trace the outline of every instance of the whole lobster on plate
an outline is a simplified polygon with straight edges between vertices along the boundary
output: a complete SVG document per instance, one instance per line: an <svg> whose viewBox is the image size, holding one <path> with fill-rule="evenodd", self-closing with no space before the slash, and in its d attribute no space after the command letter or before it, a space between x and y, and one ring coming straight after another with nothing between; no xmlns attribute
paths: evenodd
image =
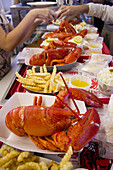
<svg viewBox="0 0 113 170"><path fill-rule="evenodd" d="M80 47L78 47L74 49L65 48L55 49L50 49L42 51L40 54L33 55L30 59L29 63L31 64L29 65L42 66L44 64L46 64L48 66L52 66L57 64L61 65L62 63L62 65L72 63L74 62L81 56L82 50Z"/></svg>
<svg viewBox="0 0 113 170"><path fill-rule="evenodd" d="M64 105L60 107L64 107L65 104L69 109L69 110L62 108L57 107L58 102L55 100L54 104L50 107L46 107L41 106L42 99L41 96L38 98L38 102L37 103L37 98L35 98L33 106L21 106L12 110L6 115L5 120L6 125L8 128L10 130L15 134L19 136L23 136L28 135L31 140L39 147L42 149L48 149L54 151L67 151L67 150L71 144L73 150L77 151L83 148L88 142L92 140L97 133L99 129L100 123L100 119L98 113L94 108L90 109L84 114L83 115L79 113L79 110L77 106L72 97L71 93L74 89L68 89L67 87L69 94L67 92L63 95L60 93L58 98L60 103ZM81 91L79 96L79 90L81 89L76 89L76 91L78 98L87 102L87 98L88 99L88 103L87 104L98 107L102 107L103 105L98 98L90 93L87 93L87 91ZM67 101L67 100L70 94L74 103L76 107L76 111L74 111L64 102L62 100ZM85 96L82 99L81 96Z"/></svg>

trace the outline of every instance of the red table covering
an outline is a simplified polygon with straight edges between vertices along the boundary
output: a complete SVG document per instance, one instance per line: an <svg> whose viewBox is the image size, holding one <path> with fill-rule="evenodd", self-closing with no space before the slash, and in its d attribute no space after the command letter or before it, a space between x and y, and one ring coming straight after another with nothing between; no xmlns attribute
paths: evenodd
<svg viewBox="0 0 113 170"><path fill-rule="evenodd" d="M89 142L88 146L86 148L85 146L83 150L80 154L80 166L87 169L92 170L110 170L110 169L112 165L113 160L112 160L105 158L101 158L99 155L99 147L97 142L91 142L93 141ZM11 89L9 93L10 93L10 97L11 96L16 92L26 92L26 90L20 85L22 84L16 81L13 84ZM104 42L103 45L103 50L102 50L104 54L110 54L110 52L106 45L105 44ZM24 77L26 73L27 67L25 67L21 69L19 73ZM102 98L101 100L104 104L108 104L109 102L109 98ZM83 59L88 59L88 56L83 56L78 60L83 61ZM111 61L110 66L113 66L113 62L112 63ZM2 144L0 141L0 145Z"/></svg>

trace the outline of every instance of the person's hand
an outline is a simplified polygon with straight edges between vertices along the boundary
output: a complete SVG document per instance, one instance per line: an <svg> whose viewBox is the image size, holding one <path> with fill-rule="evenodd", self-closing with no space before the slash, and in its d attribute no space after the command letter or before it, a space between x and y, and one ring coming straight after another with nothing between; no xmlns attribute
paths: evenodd
<svg viewBox="0 0 113 170"><path fill-rule="evenodd" d="M84 5L79 5L75 6L62 6L58 9L62 11L56 16L60 18L59 19L63 18L64 16L67 17L67 21L68 21L75 17L79 17L82 12L86 12L86 8L88 8Z"/></svg>
<svg viewBox="0 0 113 170"><path fill-rule="evenodd" d="M55 21L57 18L57 14L55 14L55 12L46 8L43 9L39 8L41 9L37 8L39 9L33 9L34 14L35 12L36 17L45 21L45 23L48 23L53 20Z"/></svg>

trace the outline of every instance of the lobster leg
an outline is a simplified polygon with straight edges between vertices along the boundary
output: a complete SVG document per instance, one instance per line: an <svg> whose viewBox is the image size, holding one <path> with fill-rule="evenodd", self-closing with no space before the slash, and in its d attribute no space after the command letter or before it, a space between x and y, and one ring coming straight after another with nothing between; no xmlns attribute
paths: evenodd
<svg viewBox="0 0 113 170"><path fill-rule="evenodd" d="M38 138L38 137L30 135L28 135L28 136L34 144L40 148L41 149L45 150L47 148L43 146L45 145L42 145Z"/></svg>
<svg viewBox="0 0 113 170"><path fill-rule="evenodd" d="M55 151L60 151L60 149L56 147L53 143L54 141L45 140L47 139L45 138L34 136L28 135L32 142L41 149L46 150L44 149Z"/></svg>
<svg viewBox="0 0 113 170"><path fill-rule="evenodd" d="M38 102L37 100L37 96L35 96L33 102L33 106L37 106L35 105L40 106L41 106L42 100L42 96L39 96L38 98Z"/></svg>

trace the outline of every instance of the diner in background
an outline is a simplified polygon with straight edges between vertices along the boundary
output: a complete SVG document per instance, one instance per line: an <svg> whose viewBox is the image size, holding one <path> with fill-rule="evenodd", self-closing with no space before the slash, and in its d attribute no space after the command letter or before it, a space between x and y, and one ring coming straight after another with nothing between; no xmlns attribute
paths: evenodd
<svg viewBox="0 0 113 170"><path fill-rule="evenodd" d="M55 20L56 18L56 14L52 11L48 9L43 9L39 8L41 9L36 9L30 10L30 11L18 25L16 28L12 28L14 27L11 25L6 17L4 12L3 9L0 9L0 35L1 39L0 44L0 81L6 73L10 70L11 58L11 52L20 44L21 44L27 40L32 34L35 30L38 25L44 21L47 23L52 20Z"/></svg>

